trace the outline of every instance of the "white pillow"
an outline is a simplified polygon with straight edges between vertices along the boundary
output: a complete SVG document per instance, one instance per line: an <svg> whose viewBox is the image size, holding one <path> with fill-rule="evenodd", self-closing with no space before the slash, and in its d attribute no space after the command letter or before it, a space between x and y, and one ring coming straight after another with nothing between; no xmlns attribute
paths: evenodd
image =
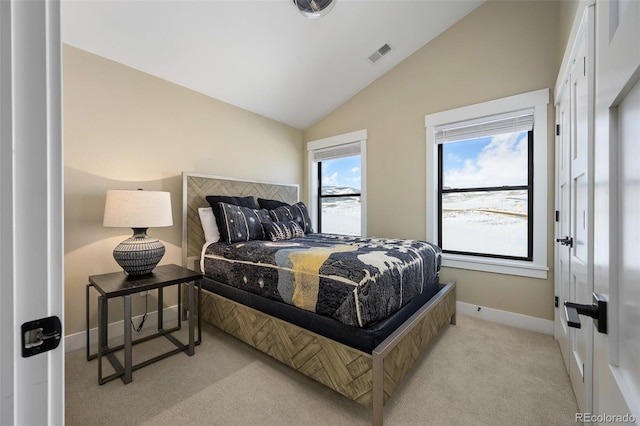
<svg viewBox="0 0 640 426"><path fill-rule="evenodd" d="M198 208L198 211L205 237L206 243L217 242L220 240L220 235L219 231L213 211L211 207L204 207L202 208Z"/></svg>

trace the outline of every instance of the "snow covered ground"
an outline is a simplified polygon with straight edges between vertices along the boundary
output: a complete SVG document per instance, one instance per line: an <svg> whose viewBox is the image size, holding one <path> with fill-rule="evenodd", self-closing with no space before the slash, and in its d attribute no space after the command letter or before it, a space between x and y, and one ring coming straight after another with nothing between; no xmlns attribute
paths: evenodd
<svg viewBox="0 0 640 426"><path fill-rule="evenodd" d="M528 219L527 190L517 191L477 192L443 194L443 248L447 250L527 257L527 223ZM322 232L352 235L360 235L360 218L361 206L359 197L323 199ZM344 188L336 187L336 189L325 189L325 194L348 193Z"/></svg>
<svg viewBox="0 0 640 426"><path fill-rule="evenodd" d="M443 249L450 250L525 257L527 256L527 224L528 220L527 211L527 191L476 192L448 194L443 194Z"/></svg>
<svg viewBox="0 0 640 426"><path fill-rule="evenodd" d="M343 234L348 235L361 235L361 208L360 197L349 197L347 198L340 198L324 199L322 203L322 232L327 233Z"/></svg>

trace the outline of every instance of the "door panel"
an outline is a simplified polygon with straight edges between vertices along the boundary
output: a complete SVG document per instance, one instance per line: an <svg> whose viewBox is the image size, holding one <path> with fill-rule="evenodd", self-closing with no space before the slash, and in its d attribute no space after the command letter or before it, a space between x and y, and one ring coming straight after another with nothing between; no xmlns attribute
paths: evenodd
<svg viewBox="0 0 640 426"><path fill-rule="evenodd" d="M589 85L587 43L590 32L586 32L578 46L575 63L571 72L572 123L571 152L571 220L571 235L575 241L570 250L570 266L572 285L571 301L580 304L591 304L593 288L591 269L591 228L590 224L591 216L590 206L592 202L590 175L591 149L590 139L591 133L589 110ZM582 412L590 412L592 405L592 349L593 327L590 320L582 318L583 326L578 329L572 329L572 356L570 360L570 376L579 407Z"/></svg>
<svg viewBox="0 0 640 426"><path fill-rule="evenodd" d="M630 391L637 396L640 395L640 231L640 145L638 137L640 133L640 83L636 82L634 86L621 102L618 107L619 151L618 183L619 191L619 223L621 234L619 252L619 316L620 320L619 349L619 368L626 381Z"/></svg>
<svg viewBox="0 0 640 426"><path fill-rule="evenodd" d="M570 202L571 198L570 187L570 135L571 131L569 94L570 90L570 82L566 81L563 90L561 100L558 106L558 122L560 126L560 130L557 136L556 164L557 203L556 208L559 214L556 234L556 238L564 238L570 235ZM558 284L557 294L561 305L571 299L569 249L556 243L556 280ZM564 315L557 315L555 323L555 336L558 341L566 368L568 372L570 368L569 360L570 356L569 330Z"/></svg>
<svg viewBox="0 0 640 426"><path fill-rule="evenodd" d="M0 425L64 425L64 342L51 351L26 358L22 356L21 324L49 316L57 316L63 320L63 193L62 170L60 18L58 1L28 1L2 0L0 4L0 141L0 276L0 318L1 322L0 367Z"/></svg>
<svg viewBox="0 0 640 426"><path fill-rule="evenodd" d="M563 87L558 106L561 132L558 139L557 180L559 223L557 229L557 238L570 237L570 246L556 244L556 261L559 303L556 320L556 334L577 401L581 412L590 412L592 407L592 392L593 328L590 320L582 319L583 326L578 329L568 327L563 308L565 302L591 304L593 287L592 274L592 182L592 154L593 92L592 53L590 39L593 35L592 9L587 9L576 42L567 79Z"/></svg>
<svg viewBox="0 0 640 426"><path fill-rule="evenodd" d="M594 413L632 417L631 423L640 421L640 384L638 334L640 329L639 302L639 231L639 179L640 159L638 133L640 129L640 88L640 1L597 1L596 7L597 51L596 66L596 95L595 182L594 257L595 291L609 295L608 320L608 335L597 334L595 340L594 379Z"/></svg>

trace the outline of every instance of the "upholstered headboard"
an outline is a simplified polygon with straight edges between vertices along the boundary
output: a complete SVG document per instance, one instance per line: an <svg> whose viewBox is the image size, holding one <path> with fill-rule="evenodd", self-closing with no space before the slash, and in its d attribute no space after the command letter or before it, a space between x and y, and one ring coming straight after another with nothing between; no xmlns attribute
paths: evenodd
<svg viewBox="0 0 640 426"><path fill-rule="evenodd" d="M299 186L292 184L283 184L236 179L195 173L182 172L183 188L183 241L182 245L183 259L183 265L192 269L197 266L205 240L197 208L210 206L205 196L210 195L243 196L254 196L255 199L260 198L280 200L289 204L294 204L299 201Z"/></svg>

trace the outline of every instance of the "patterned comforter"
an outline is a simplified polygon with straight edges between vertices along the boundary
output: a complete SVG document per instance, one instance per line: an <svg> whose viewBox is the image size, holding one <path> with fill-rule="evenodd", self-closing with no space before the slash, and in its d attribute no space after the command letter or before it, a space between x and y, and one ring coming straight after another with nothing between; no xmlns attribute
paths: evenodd
<svg viewBox="0 0 640 426"><path fill-rule="evenodd" d="M209 244L203 251L202 265L205 275L214 280L275 300L284 302L337 320L348 325L365 327L391 315L421 293L424 287L435 280L440 268L440 249L436 245L420 241L354 237L328 234L310 234L305 237L275 242L256 240L232 244L220 243Z"/></svg>

